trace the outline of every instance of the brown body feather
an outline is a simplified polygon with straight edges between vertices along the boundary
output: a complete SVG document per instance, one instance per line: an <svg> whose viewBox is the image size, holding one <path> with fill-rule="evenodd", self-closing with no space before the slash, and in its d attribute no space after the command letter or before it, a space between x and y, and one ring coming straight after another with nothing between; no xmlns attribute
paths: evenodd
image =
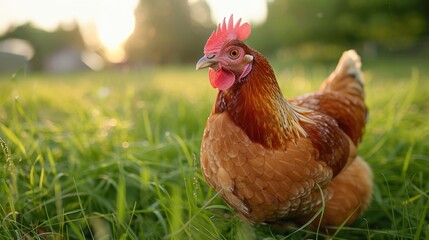
<svg viewBox="0 0 429 240"><path fill-rule="evenodd" d="M221 193L222 198L243 218L255 223L280 221L294 217L298 221L305 221L321 208L323 200L326 205L323 225L338 225L347 219L351 223L368 206L372 191L371 181L372 177L369 167L356 154L357 145L361 140L367 114L364 102L363 86L360 80L360 60L354 52L347 52L341 59L337 68L324 83L318 92L286 101L283 96L278 85L273 71L267 60L260 54L240 42L234 42L254 57L253 70L243 81L236 83L229 89L219 92L204 133L201 150L201 159L203 174L210 185Z"/></svg>

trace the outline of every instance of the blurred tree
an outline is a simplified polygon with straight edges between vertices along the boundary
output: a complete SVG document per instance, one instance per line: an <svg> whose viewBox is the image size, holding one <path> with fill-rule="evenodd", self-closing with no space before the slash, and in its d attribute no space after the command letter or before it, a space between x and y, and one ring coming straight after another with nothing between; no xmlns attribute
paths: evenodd
<svg viewBox="0 0 429 240"><path fill-rule="evenodd" d="M0 40L11 38L16 38L26 40L32 45L35 51L34 57L30 60L31 69L36 70L42 70L44 60L49 56L59 50L67 47L71 47L79 49L85 49L85 44L78 28L76 24L72 29L65 29L59 28L55 31L49 32L33 27L30 23L27 23L17 27L12 27L7 33L0 37Z"/></svg>
<svg viewBox="0 0 429 240"><path fill-rule="evenodd" d="M314 45L311 49L315 52L320 51L320 46L335 45L341 47L362 47L366 44L385 52L391 52L408 51L417 46L424 36L429 36L429 5L423 0L398 1L388 0L360 1L362 0L291 0L283 1L277 0L269 2L269 14L265 24L254 29L255 34L249 39L255 47L268 54L273 53L278 49Z"/></svg>
<svg viewBox="0 0 429 240"><path fill-rule="evenodd" d="M136 23L134 32L127 42L126 47L130 61L141 62L141 61L158 64L185 62L194 61L202 52L202 48L210 32L209 29L203 26L205 19L201 19L201 21L195 21L195 17L207 15L210 16L208 7L204 7L203 2L194 3L194 7L198 8L200 12L191 11L187 0L141 0L135 12ZM192 12L193 18L190 17Z"/></svg>

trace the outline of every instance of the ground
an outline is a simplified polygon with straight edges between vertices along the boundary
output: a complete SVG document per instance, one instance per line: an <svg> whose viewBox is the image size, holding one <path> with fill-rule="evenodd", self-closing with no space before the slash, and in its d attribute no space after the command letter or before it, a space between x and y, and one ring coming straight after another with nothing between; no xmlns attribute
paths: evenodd
<svg viewBox="0 0 429 240"><path fill-rule="evenodd" d="M296 229L280 234L263 225L252 226L241 222L204 182L199 167L199 150L202 133L216 93L210 86L206 71L194 71L194 65L181 67L145 68L135 71L112 71L66 75L26 74L0 77L0 136L4 141L0 155L0 239L99 239L105 235L115 239L284 239L313 239L324 236L323 233ZM359 152L374 170L375 185L373 201L369 210L350 227L338 229L333 239L429 239L429 233L429 125L429 70L422 59L386 59L363 60L367 102L370 112L370 117ZM336 63L279 63L273 64L285 96L289 97L316 90L324 77L334 68Z"/></svg>

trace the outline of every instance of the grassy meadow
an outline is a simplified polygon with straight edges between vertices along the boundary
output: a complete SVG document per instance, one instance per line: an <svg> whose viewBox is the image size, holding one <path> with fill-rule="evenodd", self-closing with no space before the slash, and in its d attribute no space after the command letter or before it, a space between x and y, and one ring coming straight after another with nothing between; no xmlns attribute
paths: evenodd
<svg viewBox="0 0 429 240"><path fill-rule="evenodd" d="M32 74L0 77L0 135L2 139L0 151L0 239L323 239L325 233L299 229L291 229L285 233L279 233L263 225L251 225L241 222L205 183L200 171L199 152L202 133L216 94L208 82L207 70L195 71L193 66L145 68L136 71L112 71L63 75ZM375 185L372 205L367 212L350 227L339 228L332 239L429 239L429 68L424 59L364 59L367 103L370 110L370 119L359 152L373 168ZM326 63L275 63L275 69L285 96L290 97L315 90L335 66L336 62Z"/></svg>

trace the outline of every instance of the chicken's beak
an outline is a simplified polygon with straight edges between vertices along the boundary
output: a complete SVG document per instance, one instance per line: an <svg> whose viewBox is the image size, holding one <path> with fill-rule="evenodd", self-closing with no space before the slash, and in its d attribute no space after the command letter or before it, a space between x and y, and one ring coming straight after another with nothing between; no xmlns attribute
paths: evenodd
<svg viewBox="0 0 429 240"><path fill-rule="evenodd" d="M218 61L214 59L214 56L212 56L209 58L205 56L204 56L197 62L196 66L196 70L202 69L205 68L210 67L218 63Z"/></svg>

